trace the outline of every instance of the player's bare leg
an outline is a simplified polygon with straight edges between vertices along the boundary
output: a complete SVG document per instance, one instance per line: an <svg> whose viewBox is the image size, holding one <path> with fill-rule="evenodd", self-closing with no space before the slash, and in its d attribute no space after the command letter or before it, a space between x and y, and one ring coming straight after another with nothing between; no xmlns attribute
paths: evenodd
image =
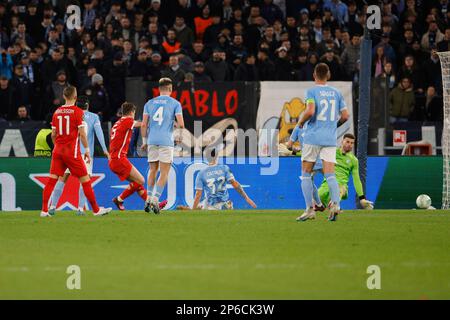
<svg viewBox="0 0 450 320"><path fill-rule="evenodd" d="M335 175L335 165L333 162L323 161L323 169L324 175L328 185L331 199L329 206L330 214L328 220L331 221L336 221L338 215L340 211L340 190Z"/></svg>
<svg viewBox="0 0 450 320"><path fill-rule="evenodd" d="M137 192L141 198L145 201L147 200L147 192L144 186L145 180L141 173L133 166L127 179L130 183L126 189L118 196L113 199L113 203L117 206L119 210L123 211L125 208L123 204L124 200L135 192Z"/></svg>
<svg viewBox="0 0 450 320"><path fill-rule="evenodd" d="M49 208L48 213L53 216L55 214L57 205L62 194L65 184L67 181L70 175L70 173L66 173L61 177L59 177L57 182L54 188L51 198L51 204Z"/></svg>
<svg viewBox="0 0 450 320"><path fill-rule="evenodd" d="M149 200L151 201L147 202L145 208L147 213L150 206L150 208L155 214L159 214L160 210L159 203L159 198L161 195L164 189L167 182L169 172L171 167L171 163L159 162L160 174L152 195Z"/></svg>
<svg viewBox="0 0 450 320"><path fill-rule="evenodd" d="M152 161L154 162L149 162L149 170L147 182L147 197L144 209L147 212L151 212L150 205L152 199L152 195L154 191L156 183L156 179L159 168L159 161Z"/></svg>
<svg viewBox="0 0 450 320"><path fill-rule="evenodd" d="M316 216L313 205L313 183L311 175L315 162L302 161L302 174L301 181L302 179L301 185L306 204L306 210L302 215L297 218L297 221L305 221L311 219L315 219Z"/></svg>
<svg viewBox="0 0 450 320"><path fill-rule="evenodd" d="M48 213L48 205L50 198L51 195L57 182L59 177L57 175L51 174L50 173L49 178L49 179L43 190L43 197L42 208L40 216L43 217L48 217L52 216Z"/></svg>
<svg viewBox="0 0 450 320"><path fill-rule="evenodd" d="M85 175L85 176L79 178L79 180L83 188L84 193L90 204L95 216L101 216L109 213L112 209L113 208L107 208L99 207L97 203L93 189L91 183L90 177L89 175Z"/></svg>

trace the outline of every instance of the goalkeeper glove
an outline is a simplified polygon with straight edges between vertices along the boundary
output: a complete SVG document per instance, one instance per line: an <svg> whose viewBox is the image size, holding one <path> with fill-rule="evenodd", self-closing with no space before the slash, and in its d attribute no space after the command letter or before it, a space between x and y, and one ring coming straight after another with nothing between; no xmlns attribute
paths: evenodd
<svg viewBox="0 0 450 320"><path fill-rule="evenodd" d="M360 203L363 209L370 210L372 210L374 207L373 202L370 201L364 198L360 200Z"/></svg>

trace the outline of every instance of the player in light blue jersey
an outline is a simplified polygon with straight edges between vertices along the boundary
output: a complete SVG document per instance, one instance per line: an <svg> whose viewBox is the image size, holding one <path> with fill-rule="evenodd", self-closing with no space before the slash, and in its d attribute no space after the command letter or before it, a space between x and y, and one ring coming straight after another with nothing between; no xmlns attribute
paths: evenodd
<svg viewBox="0 0 450 320"><path fill-rule="evenodd" d="M110 155L106 146L104 136L99 117L97 114L88 111L89 105L89 100L87 96L81 96L77 98L77 106L84 111L84 123L89 146L88 145L89 150L94 150L94 132L97 137L104 153L109 159ZM61 177L56 185L51 198L51 205L49 209L49 214L53 215L56 210L56 206L63 191L64 186L71 172L67 170L63 177ZM82 188L80 185L79 194L78 210L77 214L80 215L84 214L84 209L86 205L86 198ZM87 170L89 175L92 175L93 163L93 156L89 162L85 162ZM81 143L80 149L82 154L86 151L84 147Z"/></svg>
<svg viewBox="0 0 450 320"><path fill-rule="evenodd" d="M300 129L298 125L296 125L293 130L289 139L287 143L287 149L291 150L295 142L299 142L300 148L303 144L303 138L304 132L303 134L304 128ZM313 182L313 203L315 211L324 211L325 209L318 194L318 190L315 184ZM322 162L320 158L318 158L313 168L313 171L311 177L314 182L314 176L318 173L322 171Z"/></svg>
<svg viewBox="0 0 450 320"><path fill-rule="evenodd" d="M342 94L336 89L328 85L327 82L330 77L330 71L328 66L324 63L320 63L315 66L314 72L315 86L306 92L306 109L299 123L299 128L304 128L302 151L302 190L306 204L306 211L296 220L303 221L315 218L315 212L313 206L313 183L311 174L318 157L322 160L323 172L330 189L331 200L329 206L330 212L329 221L335 221L340 210L340 196L339 187L335 175L337 132L338 124L347 121L349 116Z"/></svg>
<svg viewBox="0 0 450 320"><path fill-rule="evenodd" d="M212 149L210 153L207 157L209 163L208 167L201 170L197 175L195 185L196 192L193 206L193 210L199 209L199 206L203 191L205 191L206 200L205 209L210 210L222 210L233 209L233 204L229 199L229 195L227 187L227 183L231 184L235 189L246 201L251 207L256 208L256 204L248 196L240 184L235 179L230 169L227 165L217 164L218 155L215 149Z"/></svg>
<svg viewBox="0 0 450 320"><path fill-rule="evenodd" d="M172 81L168 78L161 78L159 81L159 87L160 95L148 101L144 106L143 119L141 129L141 133L143 140L142 149L148 151L148 160L150 167L148 178L148 185L147 189L148 195L145 207L146 212L152 211L156 214L160 212L159 205L159 199L164 189L167 182L167 177L173 161L174 143L173 133L175 120L179 128L184 128L184 122L182 112L182 108L180 102L170 96L172 92ZM156 176L159 168L160 174L156 183Z"/></svg>

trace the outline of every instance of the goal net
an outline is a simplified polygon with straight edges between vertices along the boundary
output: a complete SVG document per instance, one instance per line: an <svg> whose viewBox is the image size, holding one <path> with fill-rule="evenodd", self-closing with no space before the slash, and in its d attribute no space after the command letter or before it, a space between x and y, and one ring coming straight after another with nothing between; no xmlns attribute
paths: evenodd
<svg viewBox="0 0 450 320"><path fill-rule="evenodd" d="M443 184L442 205L442 209L450 209L450 51L445 52L439 52L438 54L440 58L441 64L442 74L443 90L444 112L442 142L443 168Z"/></svg>

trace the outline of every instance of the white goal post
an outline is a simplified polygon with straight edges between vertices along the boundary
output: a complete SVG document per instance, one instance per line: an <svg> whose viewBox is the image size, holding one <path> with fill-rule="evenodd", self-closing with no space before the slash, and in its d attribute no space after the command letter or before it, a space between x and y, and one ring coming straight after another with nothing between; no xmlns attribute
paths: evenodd
<svg viewBox="0 0 450 320"><path fill-rule="evenodd" d="M442 209L450 209L450 51L445 52L440 52L438 53L441 63L442 74L443 94L444 115L443 124L442 141L443 169L443 182L442 205Z"/></svg>

